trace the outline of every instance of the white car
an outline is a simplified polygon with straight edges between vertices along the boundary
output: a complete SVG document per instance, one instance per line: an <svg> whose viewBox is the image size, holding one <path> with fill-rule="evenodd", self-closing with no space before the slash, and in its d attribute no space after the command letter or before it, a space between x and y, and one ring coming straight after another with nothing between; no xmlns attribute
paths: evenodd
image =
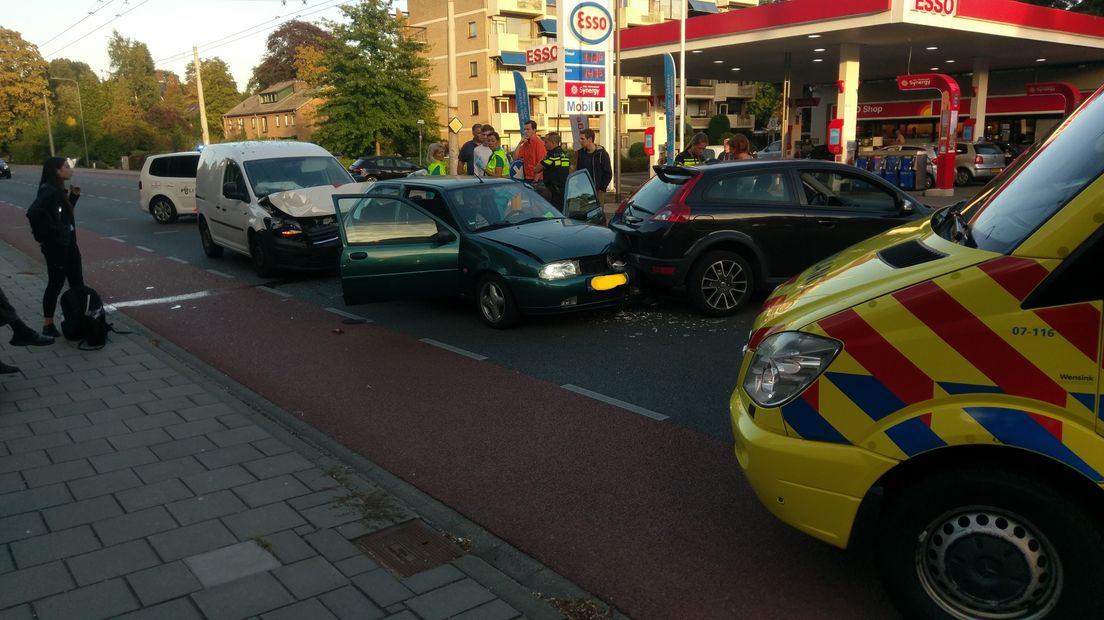
<svg viewBox="0 0 1104 620"><path fill-rule="evenodd" d="M145 160L139 182L139 205L141 209L150 213L159 224L168 224L173 222L181 215L196 215L195 191L196 187L196 172L201 153L195 152L179 152L150 156Z"/></svg>
<svg viewBox="0 0 1104 620"><path fill-rule="evenodd" d="M762 149L755 153L756 159L780 159L782 155L782 140L777 140L772 142Z"/></svg>

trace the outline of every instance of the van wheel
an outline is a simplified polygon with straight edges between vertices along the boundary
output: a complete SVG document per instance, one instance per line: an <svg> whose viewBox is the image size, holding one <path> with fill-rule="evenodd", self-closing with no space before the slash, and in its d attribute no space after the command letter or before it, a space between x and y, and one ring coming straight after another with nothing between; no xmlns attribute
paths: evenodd
<svg viewBox="0 0 1104 620"><path fill-rule="evenodd" d="M888 491L879 529L878 560L882 581L896 607L908 618L993 618L1010 619L1104 617L1104 601L1095 590L1104 578L1104 557L1099 553L1104 537L1100 516L1077 497L1051 481L1002 469L956 469L952 475L939 475L939 470L926 472L924 477L911 479L909 486Z"/></svg>
<svg viewBox="0 0 1104 620"><path fill-rule="evenodd" d="M487 275L480 280L477 291L477 301L481 318L489 326L498 329L505 329L513 326L520 320L520 314L512 295L502 278L496 275Z"/></svg>
<svg viewBox="0 0 1104 620"><path fill-rule="evenodd" d="M717 317L730 315L740 310L749 300L755 289L755 277L747 261L737 253L723 250L709 252L699 259L690 272L687 285L692 302L704 315Z"/></svg>
<svg viewBox="0 0 1104 620"><path fill-rule="evenodd" d="M955 184L960 186L964 186L970 184L973 180L973 176L966 168L960 168L956 170L955 180Z"/></svg>
<svg viewBox="0 0 1104 620"><path fill-rule="evenodd" d="M260 238L260 235L254 234L250 236L250 254L253 266L257 275L262 278L270 278L274 273L275 269L271 250L265 240Z"/></svg>
<svg viewBox="0 0 1104 620"><path fill-rule="evenodd" d="M223 248L215 243L212 238L206 220L201 218L198 225L202 244L205 255L210 258L218 258L222 256L223 252Z"/></svg>
<svg viewBox="0 0 1104 620"><path fill-rule="evenodd" d="M169 199L160 196L153 199L150 205L150 213L157 222L163 225L172 223L177 220L178 215L173 204Z"/></svg>

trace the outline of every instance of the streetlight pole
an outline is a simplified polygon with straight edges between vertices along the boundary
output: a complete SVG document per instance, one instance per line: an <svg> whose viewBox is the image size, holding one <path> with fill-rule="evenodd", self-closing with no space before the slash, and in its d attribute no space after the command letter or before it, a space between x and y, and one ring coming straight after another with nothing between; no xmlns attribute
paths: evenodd
<svg viewBox="0 0 1104 620"><path fill-rule="evenodd" d="M69 81L75 83L78 100L78 107L81 124L85 158L85 165L86 167L91 165L88 148L85 122L83 116L83 109L80 92L79 83L77 80L69 78L48 78L52 81Z"/></svg>
<svg viewBox="0 0 1104 620"><path fill-rule="evenodd" d="M55 148L48 106L48 101L45 92L43 95L45 113L46 115L46 124L49 138L50 154L52 158L56 155Z"/></svg>
<svg viewBox="0 0 1104 620"><path fill-rule="evenodd" d="M419 145L418 149L419 153L419 164L424 166L423 157L423 149L422 145L423 135L423 128L425 123L423 119L418 119L417 123L419 134Z"/></svg>

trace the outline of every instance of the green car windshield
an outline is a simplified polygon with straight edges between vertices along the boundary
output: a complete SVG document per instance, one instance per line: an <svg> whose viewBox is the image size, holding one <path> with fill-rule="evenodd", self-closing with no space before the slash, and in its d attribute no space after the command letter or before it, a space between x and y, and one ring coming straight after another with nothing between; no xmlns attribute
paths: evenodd
<svg viewBox="0 0 1104 620"><path fill-rule="evenodd" d="M521 183L486 183L478 185L470 186L451 193L451 198L456 218L468 231L476 232L534 222L562 218L562 214L528 186Z"/></svg>

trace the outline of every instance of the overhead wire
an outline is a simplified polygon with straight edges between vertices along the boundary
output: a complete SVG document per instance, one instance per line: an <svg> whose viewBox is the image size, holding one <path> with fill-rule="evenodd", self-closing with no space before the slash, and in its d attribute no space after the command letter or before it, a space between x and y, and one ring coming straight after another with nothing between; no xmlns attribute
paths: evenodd
<svg viewBox="0 0 1104 620"><path fill-rule="evenodd" d="M86 15L72 24L64 30L37 46L41 49L70 30L96 14L114 2L116 0L109 0L98 8L92 11L88 11ZM97 0L101 2L103 0Z"/></svg>
<svg viewBox="0 0 1104 620"><path fill-rule="evenodd" d="M62 47L47 54L43 53L43 57L55 56L65 49L86 38L93 33L114 22L145 4L150 0L143 0L140 3L121 13L117 14L111 19Z"/></svg>

